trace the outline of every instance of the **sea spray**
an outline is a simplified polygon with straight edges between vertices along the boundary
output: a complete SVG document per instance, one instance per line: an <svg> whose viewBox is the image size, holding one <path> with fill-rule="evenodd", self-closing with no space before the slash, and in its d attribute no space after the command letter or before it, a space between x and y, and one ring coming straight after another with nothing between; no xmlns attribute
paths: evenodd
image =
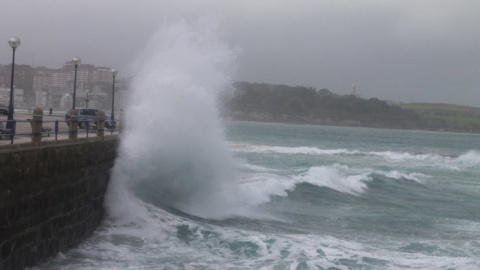
<svg viewBox="0 0 480 270"><path fill-rule="evenodd" d="M190 214L208 218L220 218L237 214L241 199L235 195L238 188L231 155L223 139L223 133L218 116L218 97L221 92L229 88L230 79L228 73L231 68L235 55L226 44L218 38L218 23L213 18L203 18L193 23L182 21L164 23L160 29L150 40L143 53L137 60L136 74L132 84L132 91L126 113L127 131L123 134L117 160L112 172L112 181L107 198L107 205L111 216L117 218L138 219L141 212L135 202L135 196L146 202L165 207L170 207Z"/></svg>

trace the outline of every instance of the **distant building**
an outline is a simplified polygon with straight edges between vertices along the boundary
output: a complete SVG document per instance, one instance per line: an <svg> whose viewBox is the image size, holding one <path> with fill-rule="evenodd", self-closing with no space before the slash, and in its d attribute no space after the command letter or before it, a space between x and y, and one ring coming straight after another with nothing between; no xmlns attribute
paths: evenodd
<svg viewBox="0 0 480 270"><path fill-rule="evenodd" d="M51 77L50 70L44 67L39 67L34 69L33 85L33 89L37 91L47 88L51 85Z"/></svg>
<svg viewBox="0 0 480 270"><path fill-rule="evenodd" d="M44 67L37 67L33 68L28 65L16 65L15 70L15 84L18 88L15 92L15 107L21 107L30 108L34 106L46 108L61 108L65 109L72 106L73 98L73 88L75 69L72 61L68 61L60 68L55 69ZM80 64L77 69L76 88L76 106L83 107L86 105L86 93L89 92L89 99L88 106L94 108L103 109L107 111L111 109L112 87L113 79L110 67L96 67L90 64ZM0 65L0 98L0 102L9 103L11 69L11 65ZM115 102L115 107L119 110L125 102L122 94L127 86L126 80L122 80L117 77L115 87L116 91Z"/></svg>
<svg viewBox="0 0 480 270"><path fill-rule="evenodd" d="M94 74L94 81L97 82L108 83L112 83L113 79L112 75L111 68L105 67L99 67L95 69Z"/></svg>
<svg viewBox="0 0 480 270"><path fill-rule="evenodd" d="M24 91L23 89L15 88L14 91L14 107L25 107ZM10 101L10 88L2 87L0 87L0 103L3 103L8 105Z"/></svg>
<svg viewBox="0 0 480 270"><path fill-rule="evenodd" d="M75 77L74 67L71 61L67 61L61 69L50 69L43 67L38 67L34 69L33 82L33 87L36 91L51 87L62 88L69 88L73 89L74 75ZM79 65L77 71L77 89L84 89L89 87L93 82L93 75L95 68L93 65Z"/></svg>
<svg viewBox="0 0 480 270"><path fill-rule="evenodd" d="M35 92L36 96L35 100L36 100L35 106L37 107L44 108L49 106L48 97L49 96L47 91L37 91Z"/></svg>
<svg viewBox="0 0 480 270"><path fill-rule="evenodd" d="M66 93L60 99L59 107L62 109L67 109L72 108L73 101L73 97L70 94Z"/></svg>

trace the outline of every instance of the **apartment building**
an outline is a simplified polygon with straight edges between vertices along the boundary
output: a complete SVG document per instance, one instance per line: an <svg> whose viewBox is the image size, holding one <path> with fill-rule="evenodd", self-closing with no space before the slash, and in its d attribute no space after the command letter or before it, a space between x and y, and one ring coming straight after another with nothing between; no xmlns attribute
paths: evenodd
<svg viewBox="0 0 480 270"><path fill-rule="evenodd" d="M61 68L54 69L45 67L37 67L33 68L27 65L16 65L15 72L15 83L19 90L15 92L15 107L31 107L35 106L45 108L52 108L66 109L72 106L73 98L73 88L75 72L75 67L71 61L66 61ZM111 94L113 78L110 67L96 67L90 64L81 64L77 67L76 90L76 106L87 106L92 108L107 109L111 107ZM8 65L0 65L0 87L4 88L0 93L0 102L7 103L9 102L11 67ZM117 77L115 87L117 94L115 102L116 108L120 109L124 104L124 95L119 92L125 92L125 82Z"/></svg>
<svg viewBox="0 0 480 270"><path fill-rule="evenodd" d="M14 100L15 104L21 107L25 105L24 102L25 101L24 96L24 91L23 89L15 88L14 91ZM10 91L11 91L10 87L0 87L0 103L7 104L9 104L10 100Z"/></svg>

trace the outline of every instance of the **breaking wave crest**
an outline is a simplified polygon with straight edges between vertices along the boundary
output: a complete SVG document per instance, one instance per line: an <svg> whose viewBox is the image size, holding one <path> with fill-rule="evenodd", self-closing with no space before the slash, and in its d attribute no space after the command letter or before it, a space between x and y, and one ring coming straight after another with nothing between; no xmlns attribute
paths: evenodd
<svg viewBox="0 0 480 270"><path fill-rule="evenodd" d="M244 166L249 169L249 173L244 174L240 182L240 187L243 191L243 193L248 194L249 200L252 206L269 202L272 196L288 197L289 192L294 192L298 185L305 183L322 188L325 188L346 194L357 196L364 193L369 189L368 184L380 176L386 181L399 181L414 182L418 184L425 184L425 181L431 177L421 173L412 173L393 170L384 171L370 168L355 169L344 165L335 164L330 166L314 166L305 171L292 175L286 175L278 174L278 172L270 173L264 168L258 168L255 172L254 167Z"/></svg>
<svg viewBox="0 0 480 270"><path fill-rule="evenodd" d="M162 206L171 207L190 214L208 218L219 218L240 213L243 199L237 192L236 173L230 151L224 142L223 129L219 121L218 98L221 92L229 89L230 79L229 74L235 55L219 37L218 23L215 18L202 18L197 21L190 23L183 21L167 23L150 39L143 55L139 57L139 66L133 84L130 106L126 110L127 129L122 138L119 155L113 170L113 179L107 198L107 203L110 215L120 218L136 215L138 208L131 209L134 199L126 199L137 196L147 202Z"/></svg>

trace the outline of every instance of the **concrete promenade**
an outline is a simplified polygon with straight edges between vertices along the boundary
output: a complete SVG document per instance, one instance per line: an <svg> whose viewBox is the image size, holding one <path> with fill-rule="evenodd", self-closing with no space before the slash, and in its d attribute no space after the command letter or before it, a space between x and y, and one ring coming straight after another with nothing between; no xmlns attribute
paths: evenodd
<svg viewBox="0 0 480 270"><path fill-rule="evenodd" d="M55 121L58 120L58 129L57 140L67 140L69 131L68 126L64 121L65 117L64 114L49 115L44 112L43 121L43 128L51 128L50 134L49 136L44 132L42 137L42 141L51 141L55 140ZM17 121L16 126L16 134L13 143L16 144L23 143L27 143L31 142L31 138L32 130L30 122L26 119L32 119L33 117L32 113L16 113L13 118ZM92 137L96 137L98 135L90 129L87 135L87 130L78 128L78 138ZM7 145L11 144L11 140L6 138L2 139L4 140L0 140L0 147L3 145ZM103 136L115 135L119 133L116 131L112 132L106 129ZM0 116L0 121L2 121L4 126L6 125L7 116Z"/></svg>

